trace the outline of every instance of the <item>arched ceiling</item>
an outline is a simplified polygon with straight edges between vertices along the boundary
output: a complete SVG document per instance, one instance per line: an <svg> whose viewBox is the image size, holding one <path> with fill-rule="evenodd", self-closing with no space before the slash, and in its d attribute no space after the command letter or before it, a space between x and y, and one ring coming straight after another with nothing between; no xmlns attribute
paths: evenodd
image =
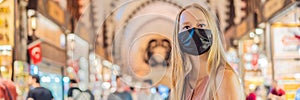
<svg viewBox="0 0 300 100"><path fill-rule="evenodd" d="M86 10L87 13L83 15L82 20L83 23L79 23L78 28L78 32L84 34L83 37L85 39L90 41L94 41L95 37L94 33L97 32L96 38L97 42L95 48L101 48L100 52L104 52L105 56L104 57L112 62L121 66L123 73L128 73L133 72L140 78L148 78L152 75L147 68L151 68L149 64L151 64L150 58L148 56L150 62L145 61L145 55L149 55L148 52L153 49L155 51L150 51L154 54L158 53L158 56L154 56L154 59L160 59L160 56L166 56L162 52L166 50L165 45L163 40L166 39L171 43L172 34L175 20L175 18L180 8L193 3L198 3L204 5L210 5L215 12L218 6L218 9L220 5L216 5L217 0L209 0L211 4L203 4L208 0L91 0L91 7L86 8L92 10ZM169 74L162 73L153 75L159 75L164 74L161 76L166 78L162 80L162 84L169 86L170 83ZM161 48L156 48L148 49L151 40L155 44ZM160 67L155 67L157 68L151 72L159 72ZM168 71L170 67L162 67L162 69L167 68ZM88 36L84 36L88 33L93 33ZM217 10L221 12L226 12L219 9ZM94 19L90 21L86 21L91 18ZM127 68L132 69L126 71ZM128 65L128 62L133 63ZM223 5L224 7L223 3L217 3ZM129 58L132 61L128 61ZM130 52L132 54L127 54ZM91 14L92 16L88 16ZM94 30L91 32L89 31Z"/></svg>
<svg viewBox="0 0 300 100"><path fill-rule="evenodd" d="M135 2L131 4L126 5L114 14L115 15L114 20L117 24L115 27L114 35L115 39L114 44L114 62L122 66L122 74L127 74L132 76L134 81L135 80L152 79L156 83L158 82L165 85L170 86L170 72L170 67L168 66L159 65L159 63L157 67L150 66L148 62L152 61L144 56L150 51L146 49L149 48L149 41L161 41L165 39L171 42L172 34L176 15L180 8L180 6L176 4L171 2L162 1L156 0L158 1ZM158 46L153 48L153 54L158 56L149 57L155 59L162 59L159 61L164 61L165 56L169 54L166 51L167 48L163 48L162 42L157 42ZM134 7L130 6L133 5L138 4L139 2L140 6ZM133 10L126 10L131 9Z"/></svg>
<svg viewBox="0 0 300 100"><path fill-rule="evenodd" d="M167 56L171 52L165 52L171 49L171 45L169 48L165 48L173 42L171 41L174 27L175 18L181 7L197 2L201 3L201 0L134 0L130 1L126 0L115 0L110 3L111 7L110 8L113 12L107 17L105 25L105 33L102 34L106 37L109 47L107 47L108 54L114 54L109 57L113 57L112 62L121 66L122 74L126 74L132 76L133 80L152 79L156 83L163 84L168 86L172 85L170 84L171 79L170 66L165 64L164 62L168 62L169 60ZM153 43L153 47L151 41L155 41ZM166 39L169 42L165 42Z"/></svg>

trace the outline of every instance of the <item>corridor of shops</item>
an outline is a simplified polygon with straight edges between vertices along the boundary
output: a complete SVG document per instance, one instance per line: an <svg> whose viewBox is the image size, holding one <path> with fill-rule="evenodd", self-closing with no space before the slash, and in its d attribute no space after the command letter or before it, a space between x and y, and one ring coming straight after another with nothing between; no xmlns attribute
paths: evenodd
<svg viewBox="0 0 300 100"><path fill-rule="evenodd" d="M300 100L300 0L294 0L0 0L0 100L123 100L205 100L207 90L210 98L220 100ZM208 83L212 80L219 82L219 73L223 72L221 79L228 79L226 73L227 69L232 70L242 88L238 91L242 96L238 99L231 99L218 95L218 85L215 93L209 94L212 85ZM220 49L224 49L225 72L219 71L222 67L216 69L216 75L211 74L213 70L209 67L204 71L196 71L194 65L207 66L212 63L203 62L202 58L207 55L208 59L213 59L218 56L211 56ZM181 22L192 17L201 20L195 25L203 28L190 28L193 23ZM175 96L170 94L180 91L179 85L182 80L182 96ZM37 91L42 91L50 96L42 96ZM219 60L213 60L212 65L217 65ZM206 86L201 87L203 81L207 81ZM195 41L192 43L186 43L187 39ZM196 43L196 37L200 38L200 43ZM195 78L196 81L186 81ZM219 85L222 89L222 80ZM215 29L212 23L216 23ZM209 15L204 14L207 10ZM193 48L192 44L198 46ZM183 79L179 82L181 75ZM197 15L197 10L201 15ZM219 45L214 41L219 41ZM194 58L198 61L193 62ZM196 53L191 50L195 49Z"/></svg>

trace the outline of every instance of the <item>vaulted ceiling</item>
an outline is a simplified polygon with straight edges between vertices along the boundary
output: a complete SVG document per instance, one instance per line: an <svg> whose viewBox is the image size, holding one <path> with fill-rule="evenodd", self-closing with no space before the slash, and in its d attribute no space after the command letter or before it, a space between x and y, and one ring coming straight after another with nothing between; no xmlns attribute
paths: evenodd
<svg viewBox="0 0 300 100"><path fill-rule="evenodd" d="M152 79L156 83L158 82L165 85L170 86L170 74L169 55L172 42L172 36L174 29L174 24L176 16L180 9L180 8L193 3L199 3L204 4L205 0L91 0L91 4L86 12L82 17L81 22L87 22L84 18L88 19L94 24L85 29L86 32L77 31L80 33L92 33L91 38L95 38L95 49L100 55L121 67L122 74L130 75L135 80ZM81 28L80 24L77 28ZM214 3L210 3L211 6Z"/></svg>

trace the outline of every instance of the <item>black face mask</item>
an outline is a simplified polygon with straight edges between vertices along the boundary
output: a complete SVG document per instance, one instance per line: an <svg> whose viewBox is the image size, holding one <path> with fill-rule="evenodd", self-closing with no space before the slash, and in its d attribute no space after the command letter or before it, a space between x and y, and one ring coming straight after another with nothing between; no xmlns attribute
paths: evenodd
<svg viewBox="0 0 300 100"><path fill-rule="evenodd" d="M193 28L186 31L179 33L178 38L180 47L183 52L193 55L200 55L208 51L210 48L212 44L212 35L211 30L207 29L203 29Z"/></svg>

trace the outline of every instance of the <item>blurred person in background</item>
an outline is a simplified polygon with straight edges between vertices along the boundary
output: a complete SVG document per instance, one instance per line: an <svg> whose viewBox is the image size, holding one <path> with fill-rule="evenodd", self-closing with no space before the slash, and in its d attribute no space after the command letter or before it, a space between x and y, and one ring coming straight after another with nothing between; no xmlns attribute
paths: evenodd
<svg viewBox="0 0 300 100"><path fill-rule="evenodd" d="M78 96L81 92L81 91L78 87L77 81L75 79L71 79L70 82L70 87L68 91L68 100L77 100Z"/></svg>
<svg viewBox="0 0 300 100"><path fill-rule="evenodd" d="M78 87L78 83L75 79L71 79L70 82L70 89L68 91L68 100L84 100L82 99L87 100L94 100L94 96L90 90L88 89L84 91L82 90Z"/></svg>
<svg viewBox="0 0 300 100"><path fill-rule="evenodd" d="M40 81L40 77L37 75L32 75L29 77L28 84L30 85L34 88L30 90L29 90L27 98L27 100L54 100L54 98L50 90L46 88L42 87L41 88Z"/></svg>
<svg viewBox="0 0 300 100"><path fill-rule="evenodd" d="M137 97L137 91L135 87L130 87L131 92L130 90L130 92L133 100L138 100Z"/></svg>
<svg viewBox="0 0 300 100"><path fill-rule="evenodd" d="M133 100L131 94L127 91L125 91L126 84L121 80L121 77L123 76L116 76L117 90L113 93L108 96L108 100Z"/></svg>
<svg viewBox="0 0 300 100"><path fill-rule="evenodd" d="M84 100L82 99L86 100L94 100L95 99L93 94L92 93L90 89L88 89L86 90L81 92L80 95L81 96L84 98L80 98L76 100ZM90 99L88 99L88 98L89 98Z"/></svg>
<svg viewBox="0 0 300 100"><path fill-rule="evenodd" d="M0 70L0 100L16 100L18 95L16 91L16 87L14 83L10 80L2 78L2 75Z"/></svg>
<svg viewBox="0 0 300 100"><path fill-rule="evenodd" d="M273 80L272 85L272 87L268 96L268 99L271 100L285 100L285 91L283 89L278 86L278 84L277 80Z"/></svg>
<svg viewBox="0 0 300 100"><path fill-rule="evenodd" d="M157 91L156 87L152 87L152 80L144 80L143 86L140 91L140 92L137 93L138 100L163 100L163 99L157 92Z"/></svg>

